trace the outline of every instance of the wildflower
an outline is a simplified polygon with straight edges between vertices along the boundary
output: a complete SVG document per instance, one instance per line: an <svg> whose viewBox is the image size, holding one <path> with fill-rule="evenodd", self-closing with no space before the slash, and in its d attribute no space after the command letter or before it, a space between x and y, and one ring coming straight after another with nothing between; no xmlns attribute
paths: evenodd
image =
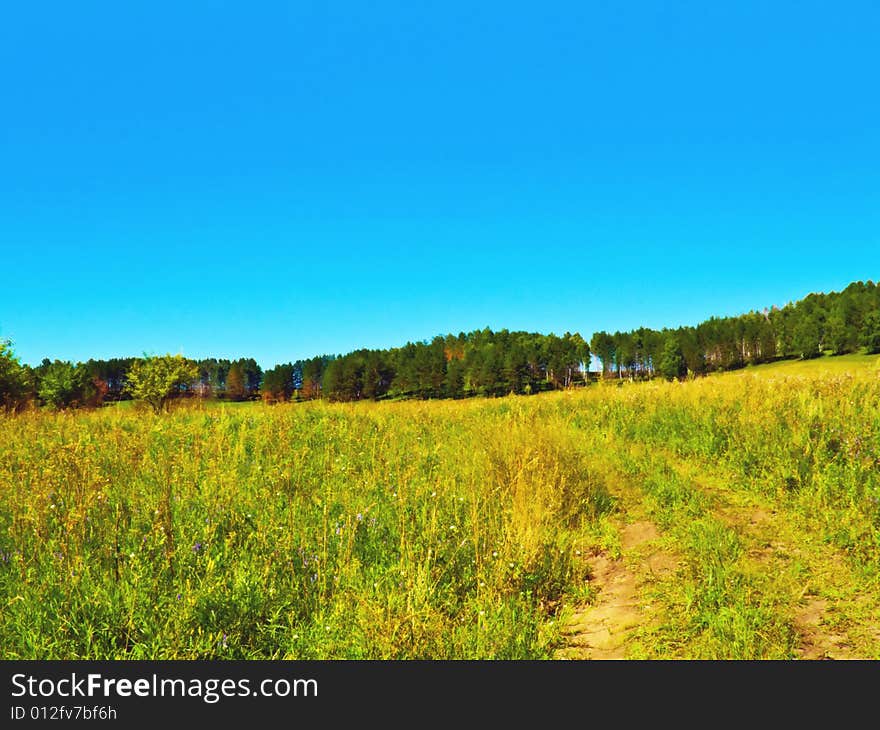
<svg viewBox="0 0 880 730"><path fill-rule="evenodd" d="M203 547L203 544L199 541L197 541L194 545L192 549L193 553L197 553L201 551Z"/></svg>
<svg viewBox="0 0 880 730"><path fill-rule="evenodd" d="M359 512L358 514L357 512L356 519L358 521L362 521L363 519L363 514Z"/></svg>

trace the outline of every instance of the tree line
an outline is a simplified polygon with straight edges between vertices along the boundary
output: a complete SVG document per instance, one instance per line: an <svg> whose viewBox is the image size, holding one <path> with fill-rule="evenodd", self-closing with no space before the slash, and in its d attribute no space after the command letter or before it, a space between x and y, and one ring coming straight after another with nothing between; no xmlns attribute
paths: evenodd
<svg viewBox="0 0 880 730"><path fill-rule="evenodd" d="M731 317L713 317L697 325L657 331L647 328L610 334L604 331L595 333L591 339L591 350L601 362L603 374L634 379L661 375L667 378L681 377L689 373L700 375L785 359L811 359L825 354L836 355L860 352L880 353L880 288L872 281L852 283L840 292L812 293L797 302Z"/></svg>
<svg viewBox="0 0 880 730"><path fill-rule="evenodd" d="M586 384L591 377L645 379L661 376L670 379L732 369L787 358L808 358L857 352L880 353L880 287L869 281L852 283L841 292L813 293L794 303L730 317L713 317L697 325L657 330L643 327L625 332L595 331L588 343L579 333L547 334L488 329L449 334L391 349L359 349L343 355L323 355L281 364L265 371L252 358L191 360L178 355L71 362L45 359L36 368L21 364L7 341L0 341L0 408L10 411L34 405L54 408L95 407L107 402L136 398L161 411L175 397L219 398L234 401L262 399L270 403L321 398L336 401L393 398L456 398L531 393ZM592 375L589 367L594 357L601 365Z"/></svg>

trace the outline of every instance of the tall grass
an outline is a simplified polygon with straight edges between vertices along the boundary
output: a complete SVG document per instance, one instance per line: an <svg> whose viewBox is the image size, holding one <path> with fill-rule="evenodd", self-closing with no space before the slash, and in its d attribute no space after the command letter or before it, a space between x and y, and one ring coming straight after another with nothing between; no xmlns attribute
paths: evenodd
<svg viewBox="0 0 880 730"><path fill-rule="evenodd" d="M255 405L244 408L183 408L164 416L113 408L86 413L31 413L0 419L0 653L11 658L549 658L560 643L559 610L588 594L589 566L576 553L604 529L615 504L606 482L612 472L640 482L658 507L658 521L689 550L691 597L672 609L692 628L710 622L690 651L698 656L777 656L790 650L791 637L768 602L756 599L762 583L740 579L738 538L712 519L708 504L666 469L663 459L635 458L623 445L725 470L730 488L762 495L798 517L804 529L845 552L868 580L877 580L880 542L880 381L869 372L861 376L717 377L688 383L594 386L575 392L463 402ZM759 638L769 625L780 639L772 646ZM745 585L753 597L744 603L738 585Z"/></svg>
<svg viewBox="0 0 880 730"><path fill-rule="evenodd" d="M573 545L582 529L610 505L601 483L595 482L571 432L534 418L526 399L512 401L354 406L313 404L241 409L180 410L166 417L108 409L88 414L32 414L0 421L0 601L0 644L4 658L251 658L547 658L559 637L554 615L563 596L586 579L583 563L573 560Z"/></svg>
<svg viewBox="0 0 880 730"><path fill-rule="evenodd" d="M580 398L578 422L589 429L609 429L622 441L672 453L677 457L711 467L724 466L732 488L751 490L774 500L782 507L796 511L803 518L805 529L817 529L825 540L848 553L863 569L876 572L880 561L880 376L870 371L861 374L766 377L735 376L709 379L688 383L652 384L619 388L612 394L597 388Z"/></svg>

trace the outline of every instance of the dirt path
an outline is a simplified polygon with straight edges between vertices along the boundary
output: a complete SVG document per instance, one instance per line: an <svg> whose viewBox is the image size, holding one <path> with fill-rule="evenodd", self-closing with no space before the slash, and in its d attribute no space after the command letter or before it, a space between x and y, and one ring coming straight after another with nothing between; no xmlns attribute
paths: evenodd
<svg viewBox="0 0 880 730"><path fill-rule="evenodd" d="M667 458L667 463L712 500L712 514L737 533L748 548L742 561L746 569L776 576L779 583L791 582L791 624L800 639L795 654L802 659L865 659L871 657L853 648L857 643L876 654L880 633L876 598L852 593L851 586L857 584L843 556L828 545L811 542L800 526L792 522L792 517L779 512L756 495L726 487L723 480L712 476L707 468Z"/></svg>
<svg viewBox="0 0 880 730"><path fill-rule="evenodd" d="M599 553L590 558L593 582L598 591L596 604L576 608L566 628L568 645L556 655L561 659L626 659L626 641L631 630L651 621L652 607L644 602L641 589L648 581L675 569L677 560L659 547L659 534L653 522L642 520L620 526L622 557L614 559L607 553Z"/></svg>
<svg viewBox="0 0 880 730"><path fill-rule="evenodd" d="M866 659L880 656L880 608L875 596L852 589L857 584L843 556L815 538L811 540L792 516L778 512L755 494L727 487L723 478L711 475L706 467L669 459L668 464L695 489L706 495L710 514L737 533L744 547L739 567L769 580L784 599L780 607L798 638L796 657L804 659ZM650 600L651 584L670 578L682 561L667 537L661 534L650 518L644 495L636 488L627 484L614 490L619 506L620 557L603 550L588 557L596 598L592 604L576 607L565 627L566 645L555 654L557 659L626 659L634 632L655 625L665 607Z"/></svg>

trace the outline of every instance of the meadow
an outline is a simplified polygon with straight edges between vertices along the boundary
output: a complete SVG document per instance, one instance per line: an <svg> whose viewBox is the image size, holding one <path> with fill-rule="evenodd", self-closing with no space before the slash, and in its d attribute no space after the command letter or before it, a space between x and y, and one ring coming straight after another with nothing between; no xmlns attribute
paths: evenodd
<svg viewBox="0 0 880 730"><path fill-rule="evenodd" d="M610 382L541 395L447 401L210 406L191 402L159 415L134 407L72 412L31 412L0 418L0 649L5 659L258 659L552 659L572 643L569 618L603 601L591 567L597 555L610 556L638 575L639 602L652 608L625 636L625 656L636 658L792 659L810 655L807 645L850 656L880 659L880 375L877 358L845 357L759 367L682 382ZM650 576L621 540L621 530L637 518L657 526L656 548L676 558L674 571Z"/></svg>

